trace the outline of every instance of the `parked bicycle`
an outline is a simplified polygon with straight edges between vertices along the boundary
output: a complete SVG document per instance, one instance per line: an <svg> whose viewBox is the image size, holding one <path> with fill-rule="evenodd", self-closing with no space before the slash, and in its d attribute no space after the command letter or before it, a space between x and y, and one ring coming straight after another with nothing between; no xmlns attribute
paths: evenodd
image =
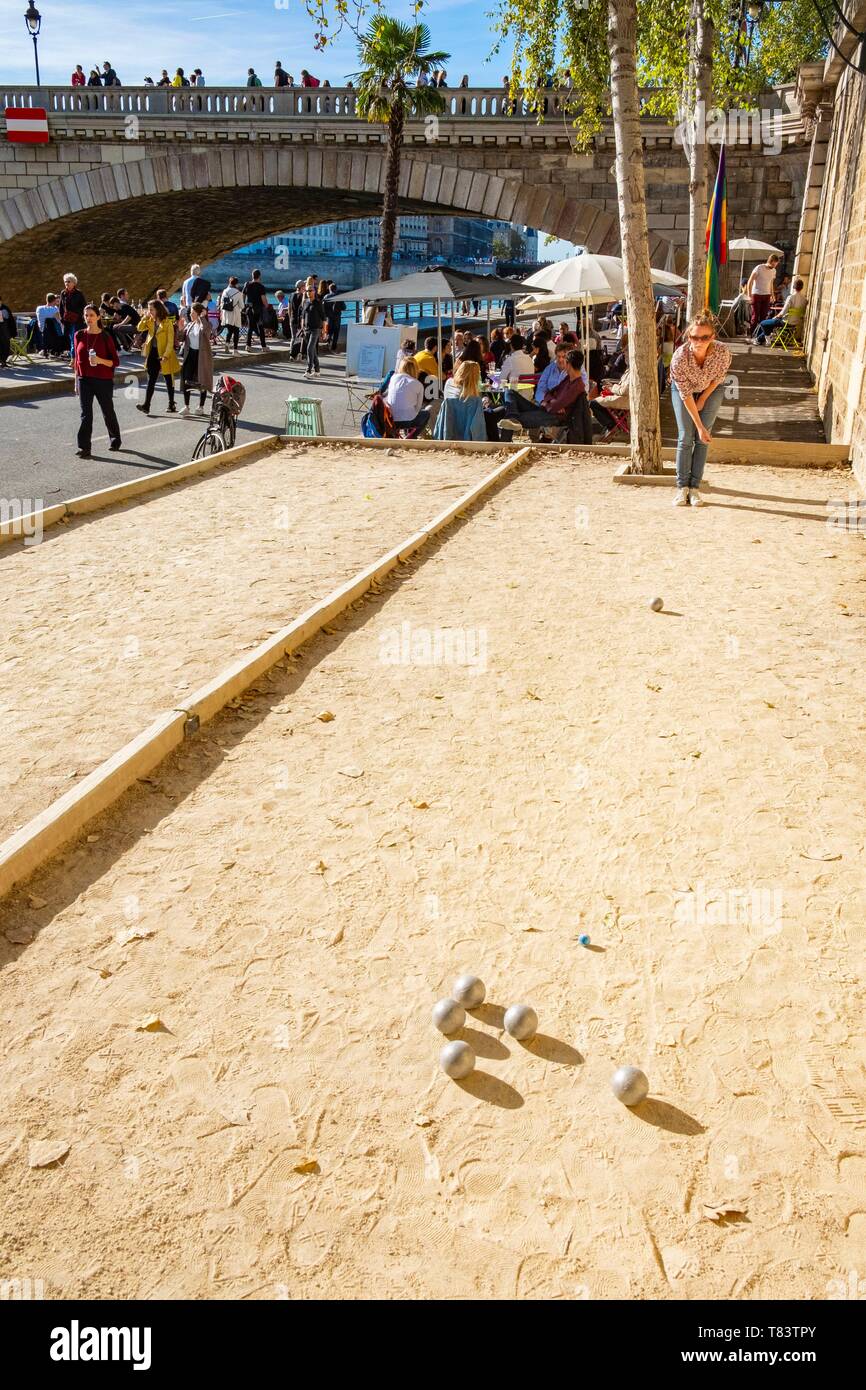
<svg viewBox="0 0 866 1390"><path fill-rule="evenodd" d="M237 421L245 403L246 391L242 383L227 375L221 375L217 381L214 390L210 417L204 433L197 442L192 459L210 456L234 447L236 439Z"/></svg>

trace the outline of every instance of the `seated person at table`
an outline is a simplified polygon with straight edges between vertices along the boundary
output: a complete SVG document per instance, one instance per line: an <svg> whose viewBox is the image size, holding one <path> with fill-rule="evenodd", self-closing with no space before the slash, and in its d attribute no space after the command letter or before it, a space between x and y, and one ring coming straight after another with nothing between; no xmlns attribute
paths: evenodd
<svg viewBox="0 0 866 1390"><path fill-rule="evenodd" d="M480 395L480 385L481 379L480 368L476 362L470 360L460 362L456 367L453 377L446 382L443 394L444 399L466 399Z"/></svg>
<svg viewBox="0 0 866 1390"><path fill-rule="evenodd" d="M536 404L514 390L507 390L504 405L485 412L488 439L495 440L502 437L499 431L500 427L512 430L521 428L530 429L550 426L558 428L569 421L579 397L586 393L581 372L583 364L583 353L572 349L566 354L565 365L566 374L562 381L544 396L541 405Z"/></svg>
<svg viewBox="0 0 866 1390"><path fill-rule="evenodd" d="M550 364L552 359L550 350L548 345L550 340L545 333L541 332L533 336L531 348L533 359L533 368L536 375L542 373Z"/></svg>
<svg viewBox="0 0 866 1390"><path fill-rule="evenodd" d="M501 379L503 383L517 383L522 377L534 378L535 374L533 359L525 349L525 341L522 335L516 333L511 336L509 354L503 360L501 366Z"/></svg>
<svg viewBox="0 0 866 1390"><path fill-rule="evenodd" d="M494 367L498 370L500 364L507 351L507 341L501 328L495 328L492 332L490 342L490 350Z"/></svg>
<svg viewBox="0 0 866 1390"><path fill-rule="evenodd" d="M472 362L478 365L482 377L486 377L486 372L482 357L480 345L478 340L466 334L463 345L457 361L457 365L464 362Z"/></svg>
<svg viewBox="0 0 866 1390"><path fill-rule="evenodd" d="M788 296L792 291L792 277L786 274L782 276L781 280L775 288L772 308L779 309L784 304Z"/></svg>
<svg viewBox="0 0 866 1390"><path fill-rule="evenodd" d="M398 369L406 359L415 355L415 344L410 338L403 342L396 355L396 366Z"/></svg>
<svg viewBox="0 0 866 1390"><path fill-rule="evenodd" d="M804 292L804 281L798 278L793 283L793 288L787 296L778 316L765 319L758 326L755 332L754 341L762 345L766 344L767 336L783 326L788 320L793 309L793 319L798 322L802 320L807 298Z"/></svg>
<svg viewBox="0 0 866 1390"><path fill-rule="evenodd" d="M611 412L615 410L620 413L629 411L629 370L627 365L624 374L618 379L607 378L602 384L603 390L607 391L608 395L602 394L590 402L590 410L605 432L604 440L618 430L616 418Z"/></svg>
<svg viewBox="0 0 866 1390"><path fill-rule="evenodd" d="M561 383L567 374L566 367L566 358L569 351L573 349L566 343L561 343L556 345L554 360L547 365L540 375L536 386L534 398L537 405L541 406L546 395Z"/></svg>
<svg viewBox="0 0 866 1390"><path fill-rule="evenodd" d="M412 430L419 432L427 425L430 412L424 409L424 387L418 379L418 368L413 357L409 357L399 365L389 380L385 396L385 400L391 411L394 423L400 430Z"/></svg>
<svg viewBox="0 0 866 1390"><path fill-rule="evenodd" d="M437 339L434 335L424 339L424 347L413 355L419 371L438 378L439 374L439 365L436 357Z"/></svg>
<svg viewBox="0 0 866 1390"><path fill-rule="evenodd" d="M472 361L464 361L457 365L453 378L446 383L442 404L433 429L433 436L440 439L474 440L482 442L486 439L485 418L480 395L481 377L479 365Z"/></svg>
<svg viewBox="0 0 866 1390"><path fill-rule="evenodd" d="M45 357L64 355L64 338L57 297L54 293L48 293L44 305L37 306L36 317L42 344L42 352Z"/></svg>

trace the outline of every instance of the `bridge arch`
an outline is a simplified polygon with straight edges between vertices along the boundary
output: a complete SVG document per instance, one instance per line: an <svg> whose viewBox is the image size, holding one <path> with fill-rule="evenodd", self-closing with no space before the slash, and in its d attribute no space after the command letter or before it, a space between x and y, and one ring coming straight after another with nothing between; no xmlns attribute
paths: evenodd
<svg viewBox="0 0 866 1390"><path fill-rule="evenodd" d="M384 183L385 155L381 148L340 149L269 146L249 141L182 152L151 142L119 150L123 158L87 170L44 179L0 203L0 290L20 304L41 302L48 287L59 285L63 272L72 268L89 294L124 284L132 294L146 294L160 284L177 284L193 260L206 264L248 242L317 223L379 214ZM599 202L558 193L556 184L529 184L520 172L509 178L480 167L460 167L456 152L409 147L404 154L400 183L400 208L406 214L472 215L522 223L606 253L618 251L619 237L616 217ZM668 245L659 238L657 253L665 254Z"/></svg>

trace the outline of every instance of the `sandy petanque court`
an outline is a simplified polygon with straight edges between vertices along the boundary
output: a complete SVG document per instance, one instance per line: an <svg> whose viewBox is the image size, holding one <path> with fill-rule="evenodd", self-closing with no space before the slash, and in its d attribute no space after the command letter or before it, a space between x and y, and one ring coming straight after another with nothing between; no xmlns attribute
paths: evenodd
<svg viewBox="0 0 866 1390"><path fill-rule="evenodd" d="M46 1298L840 1298L866 1256L866 1053L862 965L866 920L862 655L866 626L866 553L861 536L828 529L826 500L852 495L849 474L716 467L710 508L674 512L669 488L613 486L611 462L558 456L536 461L348 617L259 685L259 696L219 717L71 847L0 908L3 1054L0 1070L0 1176L5 1244L19 1275L44 1279ZM477 1071L459 1084L440 1073L431 1006L467 968L486 980L487 1001L461 1034L477 1051ZM610 1072L626 1061L647 1071L651 1098L631 1112L610 1094ZM502 1032L502 1009L515 1001L537 1008L541 1034L525 1046Z"/></svg>
<svg viewBox="0 0 866 1390"><path fill-rule="evenodd" d="M147 725L156 714L179 703L200 684L275 630L406 536L419 516L426 521L493 467L497 460L443 452L362 451L337 447L317 450L314 468L305 450L289 445L195 480L48 531L42 544L0 548L0 588L6 639L0 663L0 840L6 837Z"/></svg>

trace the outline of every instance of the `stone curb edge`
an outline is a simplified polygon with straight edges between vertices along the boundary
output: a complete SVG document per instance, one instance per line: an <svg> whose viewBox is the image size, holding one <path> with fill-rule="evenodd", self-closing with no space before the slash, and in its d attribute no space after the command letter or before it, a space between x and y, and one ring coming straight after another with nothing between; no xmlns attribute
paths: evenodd
<svg viewBox="0 0 866 1390"><path fill-rule="evenodd" d="M33 873L138 781L156 768L170 752L276 664L322 630L323 626L354 603L369 589L424 546L433 537L534 453L532 447L519 449L425 525L257 647L189 696L182 705L158 714L149 726L98 766L86 778L0 844L0 899Z"/></svg>

